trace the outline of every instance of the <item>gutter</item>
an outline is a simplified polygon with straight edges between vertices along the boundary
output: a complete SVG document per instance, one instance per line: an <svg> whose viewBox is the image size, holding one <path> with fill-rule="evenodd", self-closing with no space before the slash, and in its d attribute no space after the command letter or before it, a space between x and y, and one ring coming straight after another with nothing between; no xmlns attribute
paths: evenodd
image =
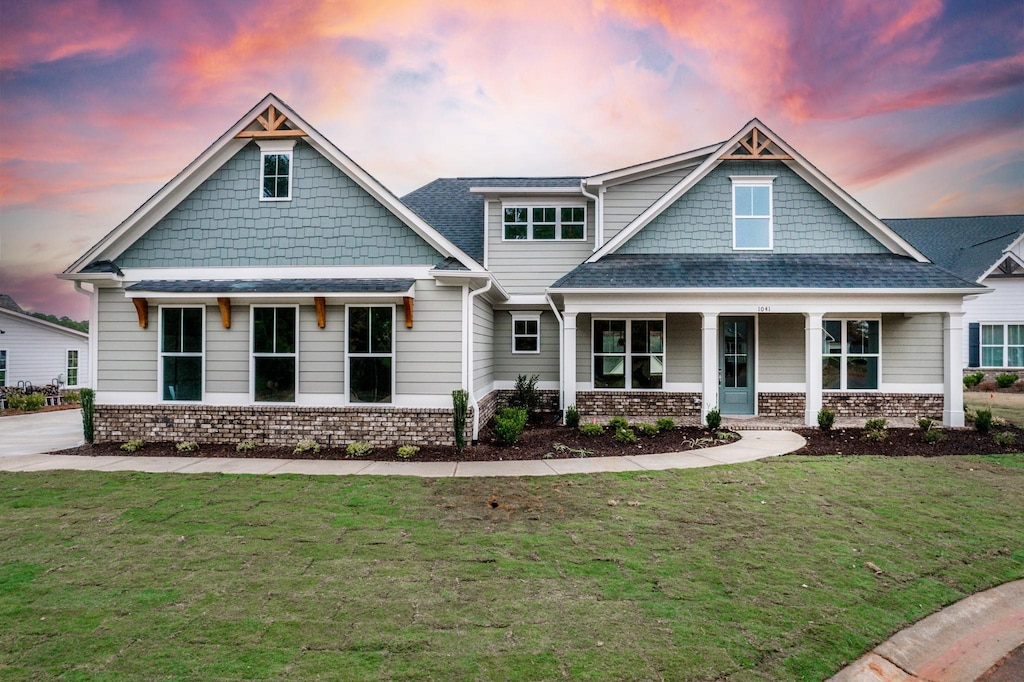
<svg viewBox="0 0 1024 682"><path fill-rule="evenodd" d="M472 440L474 444L478 441L479 427L479 406L474 394L474 375L475 371L473 363L475 303L475 297L488 292L492 287L492 282L489 278L484 286L469 293L467 300L467 336L466 340L467 356L467 368L466 381L469 403L473 409L473 419Z"/></svg>
<svg viewBox="0 0 1024 682"><path fill-rule="evenodd" d="M603 202L604 186L599 191L601 196L588 193L585 188L585 179L580 179L580 191L583 196L594 201L595 211L595 240L593 252L596 252L601 245L601 241L603 237Z"/></svg>

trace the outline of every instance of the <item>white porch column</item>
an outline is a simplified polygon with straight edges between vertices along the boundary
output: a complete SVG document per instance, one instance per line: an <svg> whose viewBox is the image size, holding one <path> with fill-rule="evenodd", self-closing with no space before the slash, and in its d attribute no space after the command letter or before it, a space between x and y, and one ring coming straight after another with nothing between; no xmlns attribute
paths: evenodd
<svg viewBox="0 0 1024 682"><path fill-rule="evenodd" d="M701 415L702 423L709 410L718 407L719 392L718 321L718 313L702 313L702 379L703 385Z"/></svg>
<svg viewBox="0 0 1024 682"><path fill-rule="evenodd" d="M963 342L962 330L964 313L960 312L943 314L944 380L944 393L943 424L947 427L962 427L965 423L963 404L963 374L962 370Z"/></svg>
<svg viewBox="0 0 1024 682"><path fill-rule="evenodd" d="M806 393L805 422L806 426L815 426L817 422L817 416L823 404L822 395L822 324L823 312L810 312L805 314L805 387Z"/></svg>
<svg viewBox="0 0 1024 682"><path fill-rule="evenodd" d="M565 409L576 404L576 355L577 313L565 312L561 350L562 375L564 402Z"/></svg>

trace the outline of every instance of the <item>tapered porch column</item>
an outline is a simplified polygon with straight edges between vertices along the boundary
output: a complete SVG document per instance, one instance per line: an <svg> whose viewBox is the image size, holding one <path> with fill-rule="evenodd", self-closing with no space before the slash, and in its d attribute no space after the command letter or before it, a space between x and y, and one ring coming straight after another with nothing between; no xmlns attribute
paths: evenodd
<svg viewBox="0 0 1024 682"><path fill-rule="evenodd" d="M810 426L817 425L817 416L823 404L822 395L822 324L823 312L810 312L805 314L805 425Z"/></svg>
<svg viewBox="0 0 1024 682"><path fill-rule="evenodd" d="M576 355L577 313L564 312L563 334L561 348L561 356L564 404L565 408L576 405Z"/></svg>
<svg viewBox="0 0 1024 682"><path fill-rule="evenodd" d="M702 423L709 410L718 407L719 395L718 319L718 313L702 313L702 396L701 417Z"/></svg>
<svg viewBox="0 0 1024 682"><path fill-rule="evenodd" d="M962 369L963 357L963 341L962 332L964 314L960 312L943 314L944 380L944 395L943 424L947 427L962 427L965 423L963 404L963 373Z"/></svg>

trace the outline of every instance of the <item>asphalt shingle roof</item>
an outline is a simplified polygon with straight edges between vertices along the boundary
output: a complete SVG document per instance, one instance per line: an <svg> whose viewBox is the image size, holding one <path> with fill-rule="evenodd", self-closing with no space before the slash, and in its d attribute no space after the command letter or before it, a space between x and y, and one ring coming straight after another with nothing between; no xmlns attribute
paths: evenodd
<svg viewBox="0 0 1024 682"><path fill-rule="evenodd" d="M974 282L1001 258L1003 250L1024 231L1024 215L1000 215L995 216L887 219L883 221L933 262L967 280Z"/></svg>
<svg viewBox="0 0 1024 682"><path fill-rule="evenodd" d="M28 314L25 310L20 307L12 297L6 294L0 294L0 307L15 312L23 314Z"/></svg>
<svg viewBox="0 0 1024 682"><path fill-rule="evenodd" d="M356 292L391 293L408 291L414 284L414 279L268 279L266 280L151 280L141 281L128 287L128 291L163 293L199 293L220 294L243 293L333 293Z"/></svg>
<svg viewBox="0 0 1024 682"><path fill-rule="evenodd" d="M483 232L484 218L483 214L484 198L469 191L471 187L564 187L578 190L582 176L567 177L525 178L498 178L492 177L470 178L439 178L402 197L402 201L422 218L479 263L483 263Z"/></svg>
<svg viewBox="0 0 1024 682"><path fill-rule="evenodd" d="M809 288L843 289L866 288L978 288L982 286L962 279L930 263L919 263L911 259L893 254L818 255L810 254L671 254L639 255L611 254L594 263L583 263L553 284L553 289L620 288L637 289L654 288Z"/></svg>

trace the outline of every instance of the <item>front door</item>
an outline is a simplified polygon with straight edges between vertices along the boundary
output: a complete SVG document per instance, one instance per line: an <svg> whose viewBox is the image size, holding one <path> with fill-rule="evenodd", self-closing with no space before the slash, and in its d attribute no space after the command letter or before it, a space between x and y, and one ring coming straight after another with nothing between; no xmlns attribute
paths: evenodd
<svg viewBox="0 0 1024 682"><path fill-rule="evenodd" d="M719 367L720 384L719 388L720 402L720 413L728 415L754 415L754 317L721 317L720 322L720 362Z"/></svg>

